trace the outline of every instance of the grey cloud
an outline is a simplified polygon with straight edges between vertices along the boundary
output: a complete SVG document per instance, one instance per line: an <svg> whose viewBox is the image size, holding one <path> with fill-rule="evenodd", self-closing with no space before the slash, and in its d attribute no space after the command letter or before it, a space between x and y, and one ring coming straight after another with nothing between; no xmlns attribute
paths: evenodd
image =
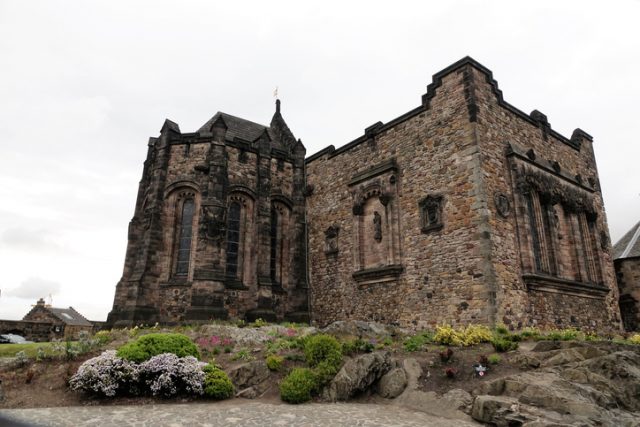
<svg viewBox="0 0 640 427"><path fill-rule="evenodd" d="M54 295L60 292L62 286L57 282L52 281L36 277L31 277L22 282L18 287L11 289L6 292L6 295L20 298L37 300L39 298L44 298L50 295Z"/></svg>

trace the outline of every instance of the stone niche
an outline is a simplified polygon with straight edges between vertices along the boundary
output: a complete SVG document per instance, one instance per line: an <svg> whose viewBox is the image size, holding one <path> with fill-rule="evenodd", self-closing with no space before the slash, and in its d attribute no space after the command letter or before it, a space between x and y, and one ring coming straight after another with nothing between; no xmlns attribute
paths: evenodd
<svg viewBox="0 0 640 427"><path fill-rule="evenodd" d="M398 168L395 159L390 159L353 176L349 184L353 202L354 242L354 262L355 270L352 276L359 284L364 285L374 283L396 281L403 270L401 263L398 200Z"/></svg>

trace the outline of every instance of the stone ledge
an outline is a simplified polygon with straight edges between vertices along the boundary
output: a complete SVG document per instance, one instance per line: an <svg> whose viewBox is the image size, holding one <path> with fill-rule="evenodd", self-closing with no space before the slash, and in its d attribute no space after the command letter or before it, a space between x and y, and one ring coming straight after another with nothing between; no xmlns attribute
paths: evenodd
<svg viewBox="0 0 640 427"><path fill-rule="evenodd" d="M611 290L601 285L592 284L540 274L524 274L522 277L529 291L533 290L537 291L555 293L559 293L589 298L596 298L600 299L605 297Z"/></svg>
<svg viewBox="0 0 640 427"><path fill-rule="evenodd" d="M365 284L375 282L383 282L396 280L404 270L403 266L399 264L394 264L394 265L360 270L353 273L352 276L357 283Z"/></svg>

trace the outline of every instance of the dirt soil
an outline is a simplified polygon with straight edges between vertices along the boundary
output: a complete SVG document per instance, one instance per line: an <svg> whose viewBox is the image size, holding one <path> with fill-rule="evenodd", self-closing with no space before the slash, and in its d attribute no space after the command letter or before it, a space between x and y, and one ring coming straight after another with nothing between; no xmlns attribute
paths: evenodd
<svg viewBox="0 0 640 427"><path fill-rule="evenodd" d="M1 386L5 396L4 400L0 402L0 408L25 408L93 405L138 405L172 403L183 403L203 400L196 397L184 397L169 399L146 397L119 397L108 399L92 397L69 389L67 385L68 381L84 361L101 353L97 351L70 361L50 360L31 363L25 366L11 370L0 371ZM483 382L520 372L520 368L511 361L518 351L500 355L501 360L497 365L489 365L485 377L476 377L473 367L481 355L487 356L494 353L491 344L483 344L468 348L452 347L453 355L448 362L441 361L440 353L445 348L441 346L430 346L424 351L408 353L398 349L393 350L393 357L400 360L409 357L416 358L423 368L420 387L424 391L433 391L439 394L445 394L449 389L459 388L470 392ZM267 403L280 403L278 385L283 376L283 373L272 373L272 385L257 400ZM231 355L221 354L215 356L217 362L226 370L245 362L231 360ZM295 366L302 366L301 362L286 360L284 372ZM445 376L446 367L456 368L457 374L452 378ZM255 350L250 354L257 359L264 358L262 351ZM365 400L368 396L359 396Z"/></svg>

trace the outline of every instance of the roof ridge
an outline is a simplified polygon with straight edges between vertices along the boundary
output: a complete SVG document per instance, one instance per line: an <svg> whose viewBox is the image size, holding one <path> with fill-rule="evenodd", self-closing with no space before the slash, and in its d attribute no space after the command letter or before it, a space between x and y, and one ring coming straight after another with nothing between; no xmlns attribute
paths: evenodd
<svg viewBox="0 0 640 427"><path fill-rule="evenodd" d="M632 237L622 253L620 257L621 258L626 258L629 254L633 247L634 247L640 236L640 222L639 222L635 225L636 229Z"/></svg>

